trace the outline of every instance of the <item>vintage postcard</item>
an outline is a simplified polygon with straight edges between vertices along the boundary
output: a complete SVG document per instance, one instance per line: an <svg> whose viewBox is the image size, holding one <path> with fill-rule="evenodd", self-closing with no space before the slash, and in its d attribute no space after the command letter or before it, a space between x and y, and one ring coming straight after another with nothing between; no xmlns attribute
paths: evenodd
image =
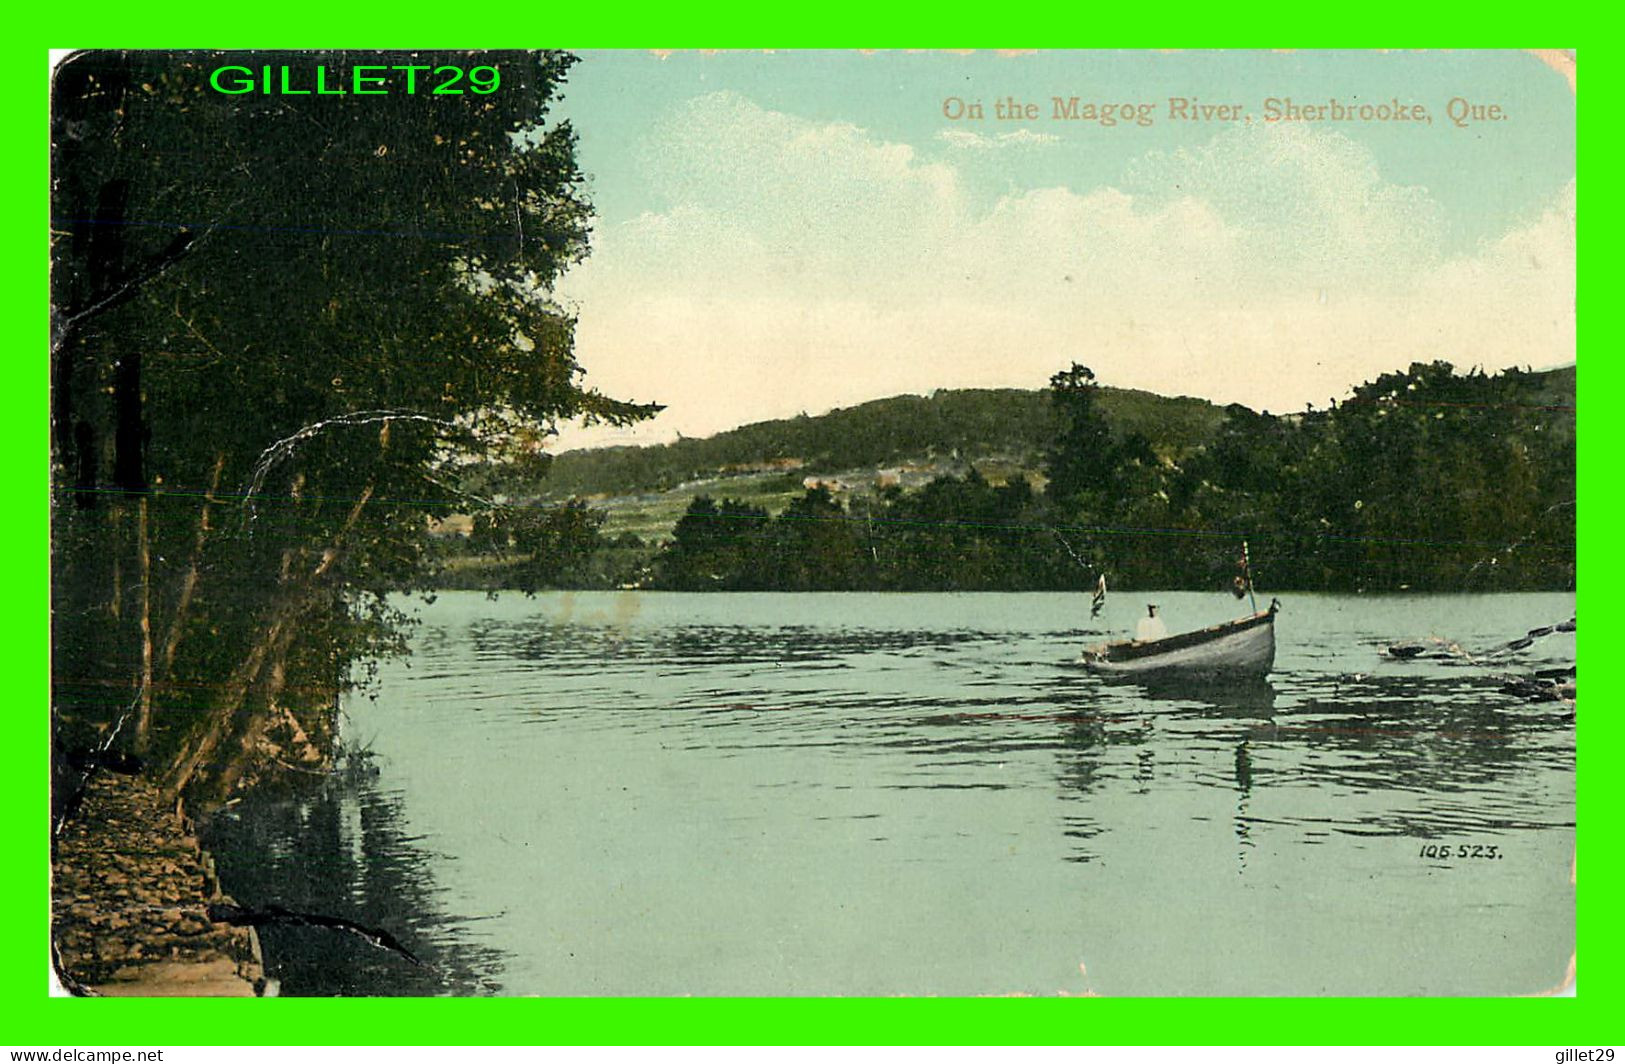
<svg viewBox="0 0 1625 1064"><path fill-rule="evenodd" d="M1513 996L1575 992L1576 59L1573 52L426 51L87 51L55 56L52 92L52 959L61 993L140 996Z"/></svg>

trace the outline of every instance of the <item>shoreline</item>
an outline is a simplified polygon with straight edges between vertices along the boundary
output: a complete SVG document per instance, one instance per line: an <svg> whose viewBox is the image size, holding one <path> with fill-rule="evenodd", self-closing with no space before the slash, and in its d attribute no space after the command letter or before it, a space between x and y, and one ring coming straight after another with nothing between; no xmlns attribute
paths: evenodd
<svg viewBox="0 0 1625 1064"><path fill-rule="evenodd" d="M266 977L258 936L249 928L212 921L208 913L210 904L230 904L219 883L212 856L202 848L191 824L165 803L159 788L146 780L100 773L89 782L82 807L53 846L51 943L56 974L66 991L77 996L214 997L275 996L276 982Z"/></svg>

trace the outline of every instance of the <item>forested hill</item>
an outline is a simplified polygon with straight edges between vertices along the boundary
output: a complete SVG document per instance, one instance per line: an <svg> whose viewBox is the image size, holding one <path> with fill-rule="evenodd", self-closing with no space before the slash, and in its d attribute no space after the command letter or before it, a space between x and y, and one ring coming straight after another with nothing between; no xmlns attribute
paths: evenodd
<svg viewBox="0 0 1625 1064"><path fill-rule="evenodd" d="M957 455L966 460L1000 456L1035 466L1039 455L1055 436L1055 411L1044 390L969 389L938 391L928 396L900 395L818 415L754 423L710 437L644 447L616 447L568 452L556 457L542 486L547 498L599 495L624 495L667 490L679 484L728 472L771 468L773 463L820 472L893 465L908 461ZM1138 390L1100 388L1099 409L1116 436L1142 435L1171 458L1189 452L1209 440L1225 416L1222 408L1201 399L1165 397Z"/></svg>
<svg viewBox="0 0 1625 1064"><path fill-rule="evenodd" d="M566 455L557 462L550 495L578 497L567 506L535 506L530 494L502 525L476 525L445 577L448 586L629 586L703 590L1075 590L1110 572L1116 587L1223 588L1234 583L1238 543L1250 538L1274 588L1301 590L1520 590L1573 588L1575 580L1575 369L1464 373L1440 360L1379 375L1330 407L1277 414L1103 388L1081 364L1054 375L1047 392L966 391L882 400L826 415L748 426L707 440Z"/></svg>

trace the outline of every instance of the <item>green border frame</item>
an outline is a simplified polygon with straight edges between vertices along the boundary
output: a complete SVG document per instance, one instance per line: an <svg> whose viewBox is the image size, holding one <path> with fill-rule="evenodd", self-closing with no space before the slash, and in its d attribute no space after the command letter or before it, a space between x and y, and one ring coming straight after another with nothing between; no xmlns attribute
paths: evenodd
<svg viewBox="0 0 1625 1064"><path fill-rule="evenodd" d="M1583 997L1551 999L925 999L79 1000L46 996L47 855L48 379L45 346L48 87L44 62L51 47L764 47L1256 47L1287 42L1304 48L1545 44L1584 49L1590 100L1581 157L1600 178L1614 149L1616 84L1606 45L1587 19L1550 4L1503 12L1479 6L1424 11L1413 4L1272 6L1252 13L1217 4L1194 10L1077 4L971 5L963 0L887 11L851 0L771 13L731 1L699 10L637 2L563 11L546 5L421 6L418 10L324 4L122 6L82 0L17 25L9 97L0 113L12 148L4 206L17 239L5 261L11 416L0 420L0 477L11 505L0 528L14 567L7 610L0 611L0 665L13 763L0 779L7 875L0 879L0 998L6 1002L3 1040L13 1046L305 1044L1369 1044L1609 1045L1621 1028L1612 1020L1620 924L1608 897L1622 872L1611 829L1619 811L1613 756L1621 750L1613 667L1588 675L1588 716L1582 728L1578 805L1588 845L1587 892L1578 895L1578 937L1589 955ZM1581 291L1589 296L1580 336L1598 340L1584 376L1580 550L1591 600L1607 604L1621 581L1604 558L1612 522L1603 478L1618 429L1603 433L1592 414L1621 394L1621 368L1601 347L1615 320L1613 223L1592 218L1582 248ZM1617 625L1601 609L1587 617L1586 646L1607 646Z"/></svg>

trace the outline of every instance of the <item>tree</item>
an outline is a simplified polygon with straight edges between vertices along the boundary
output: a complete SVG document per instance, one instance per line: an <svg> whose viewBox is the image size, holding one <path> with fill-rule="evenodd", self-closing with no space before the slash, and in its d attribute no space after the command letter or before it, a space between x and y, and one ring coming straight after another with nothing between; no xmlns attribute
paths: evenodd
<svg viewBox="0 0 1625 1064"><path fill-rule="evenodd" d="M1047 492L1052 499L1070 503L1083 493L1104 491L1111 482L1112 436L1106 420L1097 407L1098 387L1094 373L1087 367L1075 362L1067 369L1050 378L1048 396L1056 418L1056 437L1045 453L1045 468L1049 481Z"/></svg>
<svg viewBox="0 0 1625 1064"><path fill-rule="evenodd" d="M844 507L823 484L806 489L803 495L792 500L773 522L773 557L780 586L787 590L850 590L861 586L867 555L860 541L856 526Z"/></svg>
<svg viewBox="0 0 1625 1064"><path fill-rule="evenodd" d="M507 586L532 594L545 588L583 583L591 558L603 545L599 531L606 517L603 511L593 510L577 499L560 506L527 505L493 509L476 517L470 546L479 551L501 557L514 556L517 560L506 574Z"/></svg>
<svg viewBox="0 0 1625 1064"><path fill-rule="evenodd" d="M272 722L294 712L315 725L357 662L400 647L399 618L384 596L423 585L428 519L497 503L470 498L457 487L459 469L477 463L541 465L545 440L562 417L631 422L658 408L614 401L583 387L573 352L573 319L549 295L560 272L585 255L591 211L574 158L575 132L547 114L573 58L559 53L162 53L85 52L58 70L53 101L53 395L54 705L65 732L116 732L149 751L171 789L219 792L242 777ZM496 67L501 89L488 94L224 95L209 85L217 66L249 63L309 81L318 63L333 75L354 65Z"/></svg>
<svg viewBox="0 0 1625 1064"><path fill-rule="evenodd" d="M659 585L678 590L742 590L768 587L771 576L765 571L764 560L768 551L769 518L765 509L725 497L719 504L704 495L695 497L674 527L672 540L657 562Z"/></svg>

